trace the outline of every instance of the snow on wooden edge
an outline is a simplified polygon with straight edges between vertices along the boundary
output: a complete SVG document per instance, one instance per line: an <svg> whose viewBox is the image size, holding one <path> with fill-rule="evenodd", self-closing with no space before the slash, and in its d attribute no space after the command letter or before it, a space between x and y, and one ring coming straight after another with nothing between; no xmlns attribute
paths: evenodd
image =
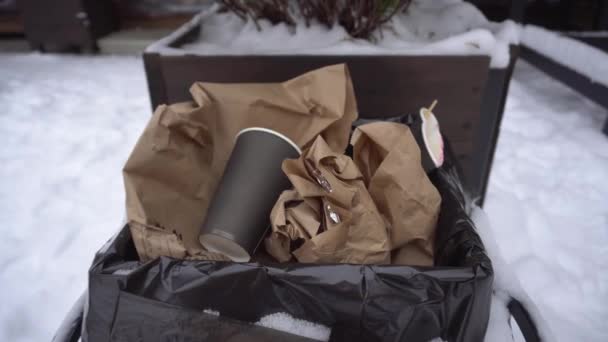
<svg viewBox="0 0 608 342"><path fill-rule="evenodd" d="M552 31L533 25L526 25L522 30L521 38L523 45L562 65L571 69L582 75L588 77L591 81L596 82L608 87L608 54L599 49L580 41Z"/></svg>
<svg viewBox="0 0 608 342"><path fill-rule="evenodd" d="M188 32L201 25L203 19L215 13L217 9L217 6L213 6L208 9L194 16L191 20L187 22L167 36L151 44L145 49L145 53L158 53L162 55L177 56L186 54L185 49L171 47L171 45Z"/></svg>

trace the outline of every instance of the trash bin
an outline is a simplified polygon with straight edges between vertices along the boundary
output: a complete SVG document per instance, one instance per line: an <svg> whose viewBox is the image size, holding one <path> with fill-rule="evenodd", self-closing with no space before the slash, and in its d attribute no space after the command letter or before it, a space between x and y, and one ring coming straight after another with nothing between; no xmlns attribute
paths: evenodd
<svg viewBox="0 0 608 342"><path fill-rule="evenodd" d="M241 263L183 260L161 257L145 263L139 261L128 226L123 227L118 234L99 250L89 271L89 286L82 325L82 341L127 341L156 339L160 341L191 340L266 341L270 340L303 341L303 337L250 325L265 315L283 312L295 317L331 327L331 341L427 341L437 337L450 341L483 341L489 316L493 275L492 266L466 209L467 205L458 174L458 167L448 153L444 166L432 172L430 178L443 198L436 234L435 267L417 267L385 265ZM77 325L71 325L76 336Z"/></svg>

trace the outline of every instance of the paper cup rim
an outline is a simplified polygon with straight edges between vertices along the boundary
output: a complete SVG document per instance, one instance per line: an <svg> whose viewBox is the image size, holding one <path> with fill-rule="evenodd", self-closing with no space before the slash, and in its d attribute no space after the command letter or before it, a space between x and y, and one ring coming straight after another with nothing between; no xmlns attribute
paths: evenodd
<svg viewBox="0 0 608 342"><path fill-rule="evenodd" d="M228 257L233 261L238 262L249 262L251 258L250 254L241 246L233 240L221 235L216 232L211 232L199 236L199 241L208 251L222 254Z"/></svg>
<svg viewBox="0 0 608 342"><path fill-rule="evenodd" d="M271 134L276 136L283 140L292 146L297 152L301 156L302 152L299 146L289 138L279 132L275 131L271 129L260 127L250 127L248 128L243 129L236 134L235 139L236 140L242 134L251 131L259 131Z"/></svg>
<svg viewBox="0 0 608 342"><path fill-rule="evenodd" d="M439 160L439 156L435 156L434 151L431 150L429 142L427 137L427 133L425 128L425 124L428 124L424 114L424 109L425 108L421 109L419 114L421 118L422 123L421 125L422 137L424 142L425 148L427 151L433 163L438 168L441 164ZM431 117L434 122L437 122L437 120L433 113L431 111ZM438 133L442 140L441 134L438 130Z"/></svg>

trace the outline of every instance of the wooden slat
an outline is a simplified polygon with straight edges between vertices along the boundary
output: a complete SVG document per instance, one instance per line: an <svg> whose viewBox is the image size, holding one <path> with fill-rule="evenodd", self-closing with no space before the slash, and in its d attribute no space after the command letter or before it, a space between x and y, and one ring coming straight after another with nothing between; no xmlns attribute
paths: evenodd
<svg viewBox="0 0 608 342"><path fill-rule="evenodd" d="M470 140L478 122L482 90L486 81L489 60L486 56L451 57L439 56L342 56L248 56L244 57L232 56L162 56L161 60L166 86L168 102L175 102L189 99L188 89L194 81L217 82L281 82L322 66L340 63L347 63L352 77L361 117L374 118L393 116L418 111L421 105L428 105L435 99L441 101L437 111L443 125L456 126L457 130L445 132L453 140Z"/></svg>
<svg viewBox="0 0 608 342"><path fill-rule="evenodd" d="M454 153L454 157L462 168L465 183L469 189L475 184L475 179L471 179L472 173L475 168L473 161L475 149L474 148L474 143L471 141L450 141L450 144Z"/></svg>
<svg viewBox="0 0 608 342"><path fill-rule="evenodd" d="M567 35L571 38L573 38L581 41L585 43L601 50L607 53L608 53L608 36L588 36L572 34L573 35Z"/></svg>
<svg viewBox="0 0 608 342"><path fill-rule="evenodd" d="M550 76L560 81L603 107L608 108L608 87L593 81L588 77L552 60L549 58L526 47L522 47L522 57L528 62Z"/></svg>
<svg viewBox="0 0 608 342"><path fill-rule="evenodd" d="M132 29L136 28L141 29L157 29L161 28L166 29L173 29L177 28L187 22L193 17L190 13L186 15L173 15L157 17L147 16L127 16L121 18L121 29Z"/></svg>
<svg viewBox="0 0 608 342"><path fill-rule="evenodd" d="M161 74L164 82L156 79L155 83L162 83L166 93L165 99L159 94L152 94L154 107L164 101L171 103L190 99L188 90L191 84L197 81L214 82L281 82L323 66L347 62L353 80L360 116L368 118L380 118L415 112L422 106L430 104L434 99L438 99L440 104L435 111L440 122L444 135L450 140L467 176L471 177L474 144L480 119L481 98L488 74L489 57L485 56L192 56L161 56L157 54L149 54L145 57L161 64L156 73Z"/></svg>
<svg viewBox="0 0 608 342"><path fill-rule="evenodd" d="M157 54L147 54L143 60L144 64L150 97L152 101L154 109L160 104L167 103L172 103L177 101L170 101L167 97L166 85L161 64L161 56Z"/></svg>
<svg viewBox="0 0 608 342"><path fill-rule="evenodd" d="M3 13L0 13L0 34L12 34L23 33L24 31L23 21L20 15L16 13L12 14L12 13L7 14Z"/></svg>
<svg viewBox="0 0 608 342"><path fill-rule="evenodd" d="M482 128L477 130L477 136L475 143L474 157L472 162L475 166L471 171L470 178L470 186L472 193L477 194L479 199L478 203L481 207L483 204L498 138L500 126L502 121L509 86L515 63L519 55L519 46L511 46L510 51L510 62L507 68L503 69L491 69L482 100L481 113L479 125Z"/></svg>

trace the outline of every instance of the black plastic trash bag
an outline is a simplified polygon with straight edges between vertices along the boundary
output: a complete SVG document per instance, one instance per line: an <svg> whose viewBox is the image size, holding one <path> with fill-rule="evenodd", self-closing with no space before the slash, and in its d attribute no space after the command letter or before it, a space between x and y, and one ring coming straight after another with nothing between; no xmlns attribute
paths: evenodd
<svg viewBox="0 0 608 342"><path fill-rule="evenodd" d="M238 263L176 260L164 257L140 264L127 226L98 253L89 272L89 295L82 331L82 341L305 341L309 339L246 323L256 321L268 314L285 312L295 317L332 327L330 341L427 341L437 337L447 341L482 341L487 327L490 307L493 276L491 263L467 213L456 168L446 164L429 176L443 197L436 235L435 267L380 266L336 264L331 265ZM220 317L203 313L207 309L221 312Z"/></svg>

